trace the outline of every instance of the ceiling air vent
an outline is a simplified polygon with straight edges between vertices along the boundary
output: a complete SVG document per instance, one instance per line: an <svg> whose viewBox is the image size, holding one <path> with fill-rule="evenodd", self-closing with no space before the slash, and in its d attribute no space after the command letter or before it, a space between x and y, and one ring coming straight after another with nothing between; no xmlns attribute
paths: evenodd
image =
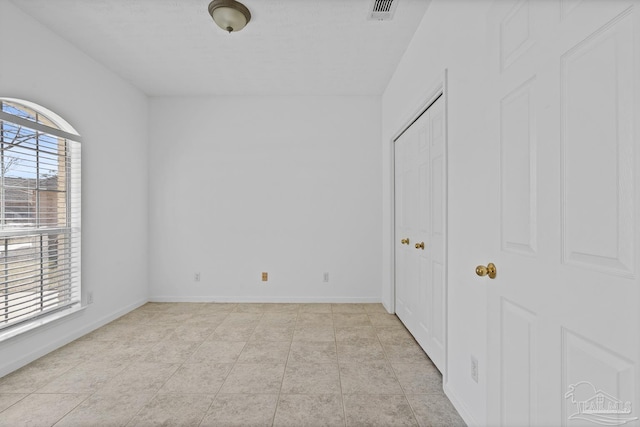
<svg viewBox="0 0 640 427"><path fill-rule="evenodd" d="M368 18L370 20L386 21L392 19L395 12L396 7L399 0L372 0Z"/></svg>

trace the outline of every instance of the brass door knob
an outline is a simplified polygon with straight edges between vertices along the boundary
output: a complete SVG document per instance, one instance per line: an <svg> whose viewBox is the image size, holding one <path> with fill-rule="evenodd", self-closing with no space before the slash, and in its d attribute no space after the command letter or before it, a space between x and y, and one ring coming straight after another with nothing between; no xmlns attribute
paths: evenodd
<svg viewBox="0 0 640 427"><path fill-rule="evenodd" d="M401 240L401 244L407 244L407 246L410 242L409 238L404 238L402 239Z"/></svg>
<svg viewBox="0 0 640 427"><path fill-rule="evenodd" d="M425 244L424 246L424 242L419 242L421 243L416 243L415 246L416 249L420 249L424 250Z"/></svg>
<svg viewBox="0 0 640 427"><path fill-rule="evenodd" d="M488 275L490 279L494 279L497 275L497 271L496 267L493 263L489 263L486 267L481 265L477 266L476 269L476 274L481 277L484 276Z"/></svg>

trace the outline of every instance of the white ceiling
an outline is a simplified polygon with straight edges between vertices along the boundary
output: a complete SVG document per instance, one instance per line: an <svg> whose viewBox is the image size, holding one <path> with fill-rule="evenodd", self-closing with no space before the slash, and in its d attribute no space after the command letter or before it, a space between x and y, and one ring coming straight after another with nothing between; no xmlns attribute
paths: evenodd
<svg viewBox="0 0 640 427"><path fill-rule="evenodd" d="M367 16L372 0L242 0L253 16L249 25L239 33L228 34L216 26L206 10L210 0L11 0L21 9L149 95L377 95L382 93L425 12L431 0L400 0L392 21L368 21Z"/></svg>

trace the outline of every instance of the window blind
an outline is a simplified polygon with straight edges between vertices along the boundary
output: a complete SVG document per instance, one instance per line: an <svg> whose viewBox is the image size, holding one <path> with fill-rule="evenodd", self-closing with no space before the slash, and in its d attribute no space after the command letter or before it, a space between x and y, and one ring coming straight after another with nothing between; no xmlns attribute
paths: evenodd
<svg viewBox="0 0 640 427"><path fill-rule="evenodd" d="M80 143L69 138L69 134L57 128L53 122L30 108L11 102L1 101L0 124L0 331L79 304L81 300L80 271L80 170L81 148Z"/></svg>

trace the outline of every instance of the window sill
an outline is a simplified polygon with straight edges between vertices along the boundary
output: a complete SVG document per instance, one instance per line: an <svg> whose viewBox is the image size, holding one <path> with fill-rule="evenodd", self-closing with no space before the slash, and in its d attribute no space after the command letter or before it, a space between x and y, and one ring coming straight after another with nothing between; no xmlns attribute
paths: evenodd
<svg viewBox="0 0 640 427"><path fill-rule="evenodd" d="M19 326L11 327L6 331L0 331L0 343L9 339L36 329L48 324L69 316L79 312L85 310L86 306L78 305L47 316L31 321Z"/></svg>

